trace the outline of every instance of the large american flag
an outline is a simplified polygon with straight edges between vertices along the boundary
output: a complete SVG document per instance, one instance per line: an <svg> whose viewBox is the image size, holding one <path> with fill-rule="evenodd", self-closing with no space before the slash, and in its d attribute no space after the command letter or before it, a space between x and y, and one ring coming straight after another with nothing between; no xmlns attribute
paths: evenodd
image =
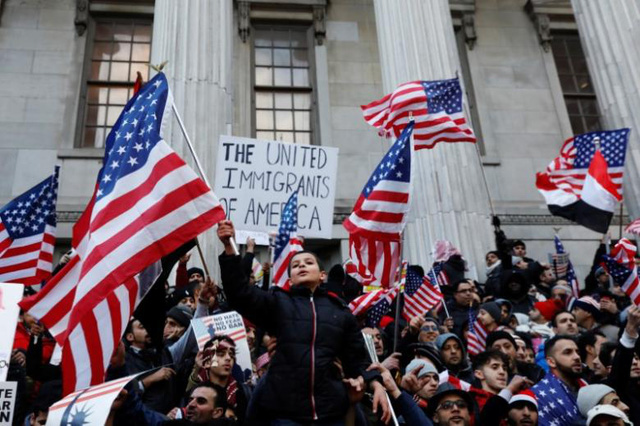
<svg viewBox="0 0 640 426"><path fill-rule="evenodd" d="M596 137L600 138L600 150L607 163L609 174L619 194L622 194L623 172L629 133L629 129L621 129L619 130L592 132L575 136L566 140L561 148L560 155L550 163L545 172L538 174L538 180L542 177L562 191L575 196L580 196L587 172L596 150L594 141Z"/></svg>
<svg viewBox="0 0 640 426"><path fill-rule="evenodd" d="M434 81L415 81L399 85L394 92L382 98L367 105L361 106L365 120L369 124L379 129L382 134L399 137L403 129L410 121L411 116L416 122L414 134L415 144L414 149L431 149L439 142L470 142L475 143L476 139L472 130L468 125L463 112L462 90L458 78L453 79Z"/></svg>
<svg viewBox="0 0 640 426"><path fill-rule="evenodd" d="M473 310L470 307L469 312L469 331L468 336L467 347L469 355L474 356L486 350L486 339L488 334L485 328L474 314Z"/></svg>
<svg viewBox="0 0 640 426"><path fill-rule="evenodd" d="M404 293L404 300L403 317L408 320L417 316L423 316L442 301L443 295L440 290L437 277L439 276L442 265L438 262L423 278L411 268L407 268L406 281Z"/></svg>
<svg viewBox="0 0 640 426"><path fill-rule="evenodd" d="M569 259L566 268L566 279L572 289L572 293L571 297L575 298L575 299L579 298L579 283L574 269L571 261ZM561 240L558 235L554 235L554 241L557 254L566 254L563 244ZM567 305L568 307L570 302L568 298Z"/></svg>
<svg viewBox="0 0 640 426"><path fill-rule="evenodd" d="M603 258L604 262L604 266L615 282L622 287L623 291L627 294L635 305L640 306L640 282L638 277L637 268L632 262L633 266L629 267L610 256L604 254Z"/></svg>
<svg viewBox="0 0 640 426"><path fill-rule="evenodd" d="M539 419L538 424L541 426L571 426L580 424L584 424L584 419L580 414L578 410L577 400L573 391L552 373L548 373L537 383L531 389L538 400L539 414ZM580 387L586 386L586 382L582 379L578 379Z"/></svg>
<svg viewBox="0 0 640 426"><path fill-rule="evenodd" d="M108 136L105 155L93 198L74 227L72 244L76 255L41 292L21 306L42 321L63 348L62 364L64 392L103 382L109 359L139 298L140 287L156 274L154 266L160 259L224 218L224 211L212 191L163 140L161 130L166 117L165 112L172 102L165 76L160 72L130 100Z"/></svg>
<svg viewBox="0 0 640 426"><path fill-rule="evenodd" d="M21 283L27 285L39 284L51 275L53 250L55 245L56 223L56 206L59 168L56 166L54 174L11 201L0 209L0 282Z"/></svg>
<svg viewBox="0 0 640 426"><path fill-rule="evenodd" d="M287 288L289 279L288 266L291 259L296 253L303 250L302 242L297 236L298 192L294 192L289 198L282 212L278 233L275 241L273 265L273 285L283 288Z"/></svg>

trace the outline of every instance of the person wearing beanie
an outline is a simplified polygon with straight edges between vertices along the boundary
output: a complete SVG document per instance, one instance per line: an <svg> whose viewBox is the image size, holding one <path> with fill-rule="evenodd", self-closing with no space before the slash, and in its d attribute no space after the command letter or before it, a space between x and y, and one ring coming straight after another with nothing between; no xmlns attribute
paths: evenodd
<svg viewBox="0 0 640 426"><path fill-rule="evenodd" d="M612 405L628 415L630 410L628 406L622 402L613 388L604 384L592 384L580 388L578 393L577 402L580 413L585 417L587 417L590 410L597 405Z"/></svg>
<svg viewBox="0 0 640 426"><path fill-rule="evenodd" d="M512 396L509 402L509 409L507 423L510 426L538 426L538 404L537 399L534 393L528 389Z"/></svg>
<svg viewBox="0 0 640 426"><path fill-rule="evenodd" d="M583 296L574 302L572 313L573 313L576 319L578 326L585 330L589 330L599 327L598 320L600 316L600 303L591 296Z"/></svg>
<svg viewBox="0 0 640 426"><path fill-rule="evenodd" d="M566 298L572 295L572 290L567 281L563 280L558 280L555 285L551 289L551 298L555 299L566 300Z"/></svg>
<svg viewBox="0 0 640 426"><path fill-rule="evenodd" d="M586 424L588 426L633 426L633 423L629 419L625 413L614 407L609 405L598 405L589 411Z"/></svg>
<svg viewBox="0 0 640 426"><path fill-rule="evenodd" d="M165 322L163 333L163 339L166 341L175 341L181 337L188 327L193 316L192 311L187 307L182 305L178 305L173 307L167 312Z"/></svg>
<svg viewBox="0 0 640 426"><path fill-rule="evenodd" d="M439 377L438 372L432 363L422 359L413 359L407 366L401 382L400 387L409 393L416 396L424 401L428 401L436 392L439 382Z"/></svg>
<svg viewBox="0 0 640 426"><path fill-rule="evenodd" d="M188 307L193 311L196 305L195 302L195 297L193 289L190 285L184 287L176 288L171 295L171 305L175 306L179 305Z"/></svg>
<svg viewBox="0 0 640 426"><path fill-rule="evenodd" d="M486 349L498 349L509 358L509 378L513 377L517 375L523 376L534 382L539 381L544 375L544 370L536 364L531 364L520 361L517 358L517 343L514 337L508 332L500 330L489 333L486 340Z"/></svg>
<svg viewBox="0 0 640 426"><path fill-rule="evenodd" d="M539 324L545 324L552 320L556 313L561 311L565 307L561 300L555 299L548 299L548 300L535 303L533 309L529 313L532 322L535 322Z"/></svg>
<svg viewBox="0 0 640 426"><path fill-rule="evenodd" d="M480 307L477 316L478 319L483 326L487 332L491 332L497 329L502 318L501 317L502 312L500 306L495 302L487 302L480 305Z"/></svg>
<svg viewBox="0 0 640 426"><path fill-rule="evenodd" d="M465 346L460 338L456 334L450 333L440 334L435 341L436 347L445 366L449 371L449 373L459 379L470 383L473 379L473 371L468 361Z"/></svg>
<svg viewBox="0 0 640 426"><path fill-rule="evenodd" d="M508 300L499 298L495 300L501 310L501 320L498 322L502 325L508 325L509 319L513 313L513 304Z"/></svg>
<svg viewBox="0 0 640 426"><path fill-rule="evenodd" d="M187 270L187 274L188 280L189 282L196 281L201 283L204 282L205 275L204 271L200 268L196 267L192 267Z"/></svg>

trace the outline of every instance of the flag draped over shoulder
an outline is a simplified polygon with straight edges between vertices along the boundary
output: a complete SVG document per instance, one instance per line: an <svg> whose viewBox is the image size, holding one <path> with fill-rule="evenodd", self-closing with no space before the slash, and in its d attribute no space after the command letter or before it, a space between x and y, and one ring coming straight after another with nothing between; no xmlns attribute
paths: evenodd
<svg viewBox="0 0 640 426"><path fill-rule="evenodd" d="M278 233L275 242L273 265L273 285L283 288L287 288L289 280L288 268L291 258L297 253L303 250L302 242L297 236L298 193L296 190L289 198L282 212Z"/></svg>
<svg viewBox="0 0 640 426"><path fill-rule="evenodd" d="M37 284L50 277L52 269L52 261L56 230L56 207L59 167L55 167L55 173L11 201L0 209L0 282L20 283L27 285Z"/></svg>
<svg viewBox="0 0 640 426"><path fill-rule="evenodd" d="M162 126L172 102L165 76L160 72L129 101L108 136L102 168L98 175L94 196L74 227L72 243L75 253L70 262L35 297L24 300L20 305L42 321L63 348L62 364L64 392L103 382L106 365L144 289L158 274L156 266L161 258L175 250L224 218L225 214L213 192L169 146L162 138Z"/></svg>
<svg viewBox="0 0 640 426"><path fill-rule="evenodd" d="M398 86L394 92L370 104L361 106L365 120L369 124L379 129L381 134L388 135L398 138L406 125L410 122L411 116L415 121L415 129L414 133L415 149L430 149L440 142L470 142L475 143L476 139L472 130L468 125L463 111L462 90L458 78L434 81L413 81Z"/></svg>
<svg viewBox="0 0 640 426"><path fill-rule="evenodd" d="M559 156L550 163L545 172L537 174L536 186L544 197L551 213L569 219L597 232L605 233L608 227L618 202L622 200L623 173L629 129L595 132L578 135L565 141ZM594 141L597 137L600 141L600 149L596 148Z"/></svg>

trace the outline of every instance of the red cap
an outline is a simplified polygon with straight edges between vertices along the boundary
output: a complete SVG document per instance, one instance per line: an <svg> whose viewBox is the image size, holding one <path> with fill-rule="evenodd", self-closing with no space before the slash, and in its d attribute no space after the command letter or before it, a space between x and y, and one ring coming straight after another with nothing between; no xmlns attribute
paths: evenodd
<svg viewBox="0 0 640 426"><path fill-rule="evenodd" d="M562 301L558 299L549 299L545 301L536 302L533 307L538 310L547 321L551 321L556 313L564 309L564 305Z"/></svg>

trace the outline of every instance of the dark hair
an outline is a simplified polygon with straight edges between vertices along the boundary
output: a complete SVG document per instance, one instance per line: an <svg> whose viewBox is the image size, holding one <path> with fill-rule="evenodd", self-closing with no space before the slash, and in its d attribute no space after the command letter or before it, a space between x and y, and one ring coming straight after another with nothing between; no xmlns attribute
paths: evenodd
<svg viewBox="0 0 640 426"><path fill-rule="evenodd" d="M579 335L577 342L579 350L580 356L583 362L586 360L587 353L586 346L595 346L597 340L597 336L607 337L600 331L598 330L589 330Z"/></svg>
<svg viewBox="0 0 640 426"><path fill-rule="evenodd" d="M132 333L133 331L133 325L136 321L140 322L137 318L133 317L132 317L128 323L123 334L123 336L126 342L126 337L128 333Z"/></svg>
<svg viewBox="0 0 640 426"><path fill-rule="evenodd" d="M610 342L606 342L601 345L600 351L598 357L600 361L604 367L610 367L613 362L613 351L617 350L618 344L616 343Z"/></svg>
<svg viewBox="0 0 640 426"><path fill-rule="evenodd" d="M474 358L473 363L473 370L479 369L493 360L498 360L504 363L506 369L509 365L509 358L505 354L500 351L496 349L491 349L480 353Z"/></svg>
<svg viewBox="0 0 640 426"><path fill-rule="evenodd" d="M195 390L199 388L208 388L214 390L215 394L214 398L213 403L214 408L221 408L224 412L227 408L227 398L226 389L219 385L208 382L200 382L191 390L190 395L192 395Z"/></svg>
<svg viewBox="0 0 640 426"><path fill-rule="evenodd" d="M512 249L518 246L523 246L526 250L526 245L523 240L518 239L513 241L511 246L512 248Z"/></svg>
<svg viewBox="0 0 640 426"><path fill-rule="evenodd" d="M422 266L415 264L411 264L413 265L409 265L408 268L409 269L413 271L421 277L424 277L425 273L425 272Z"/></svg>
<svg viewBox="0 0 640 426"><path fill-rule="evenodd" d="M223 341L229 344L234 347L236 347L236 343L233 339L226 335L216 335L206 342L203 349L206 349L212 346L214 342L218 341L219 342Z"/></svg>
<svg viewBox="0 0 640 426"><path fill-rule="evenodd" d="M315 259L318 265L320 271L324 270L321 262L318 256L313 252L307 250L303 250L296 253L292 256L287 267L287 271L290 276L291 270L291 264L294 258L299 255L302 254L307 253L312 255Z"/></svg>
<svg viewBox="0 0 640 426"><path fill-rule="evenodd" d="M573 342L577 344L576 339L571 336L565 335L555 335L546 342L545 345L544 352L545 358L549 356L558 342L564 340L568 340Z"/></svg>
<svg viewBox="0 0 640 426"><path fill-rule="evenodd" d="M522 340L523 340L527 349L532 349L533 351L533 345L531 336L528 333L517 331L514 333Z"/></svg>
<svg viewBox="0 0 640 426"><path fill-rule="evenodd" d="M459 285L463 283L467 284L471 284L473 281L470 279L465 278L461 279L458 279L460 280L454 282L451 287L452 287L452 290L454 293L458 291L458 289Z"/></svg>
<svg viewBox="0 0 640 426"><path fill-rule="evenodd" d="M561 310L554 315L551 321L552 325L552 326L557 328L557 319L561 314L568 313L575 317L572 313L567 310Z"/></svg>

